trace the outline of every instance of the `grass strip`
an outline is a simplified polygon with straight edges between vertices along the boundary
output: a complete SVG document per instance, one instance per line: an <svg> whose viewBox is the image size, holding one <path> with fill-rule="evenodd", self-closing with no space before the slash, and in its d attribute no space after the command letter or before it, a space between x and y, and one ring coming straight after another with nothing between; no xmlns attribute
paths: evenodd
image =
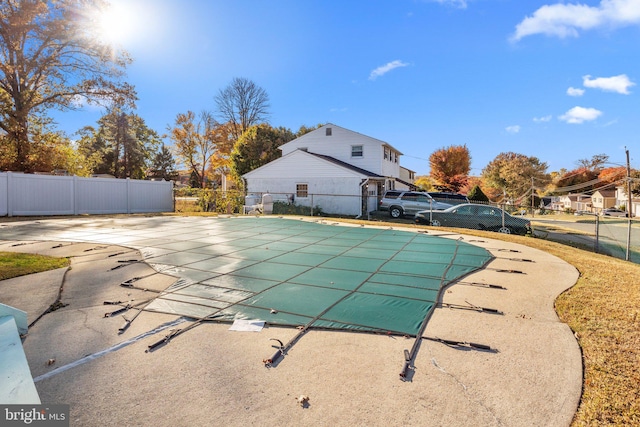
<svg viewBox="0 0 640 427"><path fill-rule="evenodd" d="M30 274L51 270L68 266L71 262L66 258L59 258L41 255L9 252L0 252L0 280L3 280Z"/></svg>

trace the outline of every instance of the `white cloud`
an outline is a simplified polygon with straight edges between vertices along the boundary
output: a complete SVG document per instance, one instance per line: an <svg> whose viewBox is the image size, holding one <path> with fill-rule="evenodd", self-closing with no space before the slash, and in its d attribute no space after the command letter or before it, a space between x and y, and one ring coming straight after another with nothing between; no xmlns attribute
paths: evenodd
<svg viewBox="0 0 640 427"><path fill-rule="evenodd" d="M635 83L631 82L626 74L616 75L618 76L606 77L602 77L591 79L590 75L583 76L583 86L590 88L596 88L605 91L616 92L622 94L629 94L629 87L635 86Z"/></svg>
<svg viewBox="0 0 640 427"><path fill-rule="evenodd" d="M591 108L586 108L577 106L567 111L564 115L558 117L559 119L566 122L570 124L580 124L586 121L591 121L597 119L603 113L597 109Z"/></svg>
<svg viewBox="0 0 640 427"><path fill-rule="evenodd" d="M551 115L547 115L547 116L539 117L535 117L534 116L533 121L537 123L542 123L551 121L552 117Z"/></svg>
<svg viewBox="0 0 640 427"><path fill-rule="evenodd" d="M467 7L468 1L466 0L429 0L440 4L449 5L462 9L466 9Z"/></svg>
<svg viewBox="0 0 640 427"><path fill-rule="evenodd" d="M567 95L577 97L582 96L585 92L585 90L583 89L571 87L570 86L567 90Z"/></svg>
<svg viewBox="0 0 640 427"><path fill-rule="evenodd" d="M521 128L519 125L512 125L514 126L509 126L504 129L509 133L514 134L515 134L520 132Z"/></svg>
<svg viewBox="0 0 640 427"><path fill-rule="evenodd" d="M582 4L571 4L559 3L551 5L544 5L517 25L511 40L516 42L527 36L541 34L563 38L570 37L578 37L580 31L584 31L606 26L611 27L618 27L640 24L640 2L636 0L602 0L598 6L590 6Z"/></svg>
<svg viewBox="0 0 640 427"><path fill-rule="evenodd" d="M396 68L408 66L410 64L400 61L402 60L395 60L384 65L376 68L370 73L369 80L374 80L379 77L383 75Z"/></svg>

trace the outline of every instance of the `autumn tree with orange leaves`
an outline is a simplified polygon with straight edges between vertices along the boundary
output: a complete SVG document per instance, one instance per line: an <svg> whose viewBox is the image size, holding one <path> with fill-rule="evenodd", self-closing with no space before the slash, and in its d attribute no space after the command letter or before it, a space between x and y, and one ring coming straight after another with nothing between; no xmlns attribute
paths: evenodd
<svg viewBox="0 0 640 427"><path fill-rule="evenodd" d="M229 156L234 143L227 125L217 122L210 112L204 111L197 115L191 111L184 114L178 114L175 121L174 127L170 129L170 135L177 155L186 166L191 170L201 187L205 188L209 177L207 172L212 170L222 174L228 172L229 166Z"/></svg>
<svg viewBox="0 0 640 427"><path fill-rule="evenodd" d="M466 145L459 146L453 145L448 147L439 149L433 152L429 157L430 167L430 176L438 187L448 191L457 192L467 183L471 162L471 157L468 149Z"/></svg>

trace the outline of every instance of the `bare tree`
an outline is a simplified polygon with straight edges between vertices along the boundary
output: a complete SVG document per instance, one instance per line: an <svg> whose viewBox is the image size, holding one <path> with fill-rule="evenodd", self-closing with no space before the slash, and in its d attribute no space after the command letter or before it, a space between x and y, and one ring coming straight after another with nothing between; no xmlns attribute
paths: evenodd
<svg viewBox="0 0 640 427"><path fill-rule="evenodd" d="M609 158L608 154L601 153L603 154L599 154L593 155L591 159L580 159L576 162L579 167L593 171L598 171L602 169L604 165L608 162Z"/></svg>
<svg viewBox="0 0 640 427"><path fill-rule="evenodd" d="M219 112L223 119L231 125L231 131L234 140L238 140L247 129L264 121L268 115L269 99L267 92L262 88L249 79L235 77L227 87L221 90L214 98Z"/></svg>
<svg viewBox="0 0 640 427"><path fill-rule="evenodd" d="M8 143L13 144L14 160L13 167L19 170L28 171L33 167L29 164L30 139L29 124L30 117L37 114L44 115L48 109L72 109L84 102L112 101L124 105L132 105L135 98L135 92L132 86L119 80L124 74L124 69L131 61L127 53L123 51L116 51L98 38L92 20L109 5L104 0L1 0L0 5L0 128L6 133Z"/></svg>

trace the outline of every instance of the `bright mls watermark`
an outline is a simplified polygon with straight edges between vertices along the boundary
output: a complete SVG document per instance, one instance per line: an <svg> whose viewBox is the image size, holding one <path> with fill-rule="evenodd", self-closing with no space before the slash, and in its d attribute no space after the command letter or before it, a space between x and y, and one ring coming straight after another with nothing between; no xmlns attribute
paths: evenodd
<svg viewBox="0 0 640 427"><path fill-rule="evenodd" d="M22 405L0 405L0 425L5 426L23 426L25 425L43 427L69 427L69 413L70 409L69 405L62 404L52 405L31 405L26 404Z"/></svg>

